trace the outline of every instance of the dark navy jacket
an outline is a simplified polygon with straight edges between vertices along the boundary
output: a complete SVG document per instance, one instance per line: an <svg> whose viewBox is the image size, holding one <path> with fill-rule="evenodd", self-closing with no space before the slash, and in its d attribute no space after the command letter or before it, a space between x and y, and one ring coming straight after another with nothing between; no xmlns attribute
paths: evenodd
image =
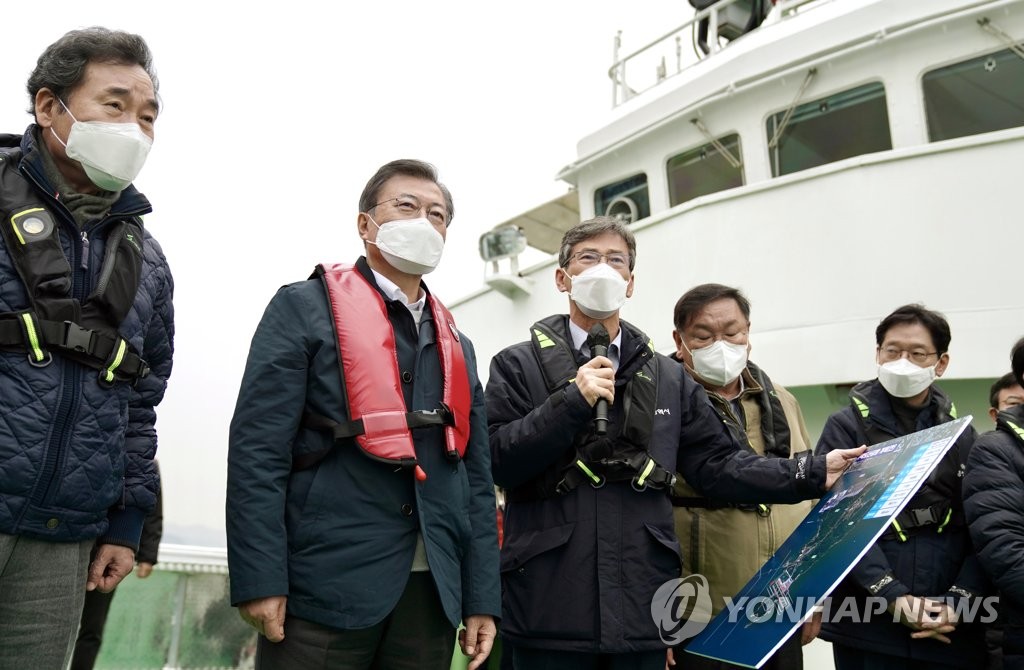
<svg viewBox="0 0 1024 670"><path fill-rule="evenodd" d="M155 407L162 399L171 370L173 346L172 276L159 244L146 232L142 276L134 305L120 327L120 333L148 363L152 372L134 387L121 382L109 389L98 384L96 371L54 354L52 363L42 368L30 365L25 351L0 353L0 532L62 542L100 537L100 541L137 547L145 513L154 506L159 481L153 462L156 446ZM93 288L104 259L106 232L122 216L140 216L151 211L150 203L132 185L125 189L107 216L80 229L45 176L31 126L24 136L0 135L0 159L31 184L58 225L65 254L72 268L72 295L85 297ZM29 299L3 240L0 236L0 313L28 309ZM7 223L8 209L24 203L10 203L0 192L0 214Z"/></svg>
<svg viewBox="0 0 1024 670"><path fill-rule="evenodd" d="M872 594L891 602L902 595L937 598L956 598L953 587L981 596L989 588L960 515L962 504L960 481L976 432L969 425L924 485L952 492L950 501L955 519L938 534L936 524L909 530L906 542L887 532L876 542L832 594L832 612L842 611L838 604L845 596L856 599L860 613L865 612L870 587L887 581ZM900 657L969 667L979 661L982 652L981 625L962 624L949 636L952 642L948 645L931 639L915 640L910 637L911 629L894 621L890 613L877 613L876 607L868 621L856 621L853 615L822 625L821 637L834 643ZM830 415L815 449L818 454L879 442L869 438L851 405ZM903 435L893 410L891 398L878 380L858 384L855 389L867 402L869 414L866 420L875 434L890 439ZM949 420L950 402L941 389L933 385L928 402L918 415L916 430L923 430ZM927 507L922 501L923 489L907 503L906 510Z"/></svg>
<svg viewBox="0 0 1024 670"><path fill-rule="evenodd" d="M360 629L379 623L393 610L407 583L419 530L423 534L428 562L448 618L453 625L472 614L500 615L496 516L482 387L477 377L475 355L468 338L461 336L473 397L470 438L464 458L454 465L445 459L443 429L438 426L413 430L417 458L428 479L415 483L412 472L370 459L354 444L337 446L316 467L292 471L292 456L330 448L330 435L301 425L304 409L340 422L348 421L340 383L338 350L324 286L318 278L282 287L270 302L254 336L230 431L227 500L227 531L232 603L286 594L288 614L339 629ZM400 370L413 372L411 381L402 384L409 410L438 408L442 398L441 373L430 310L425 308L417 337L412 317L402 304L385 300L396 337ZM356 266L376 286L364 258ZM352 315L360 319L373 318L373 313Z"/></svg>
<svg viewBox="0 0 1024 670"><path fill-rule="evenodd" d="M508 503L501 560L503 595L502 635L517 646L568 651L615 653L665 648L651 613L652 597L662 584L681 575L681 551L674 532L672 507L666 490L634 491L629 482L618 482L596 489L584 484L561 496ZM736 444L710 404L704 391L675 361L650 351L648 336L623 321L620 362L616 377L616 400L609 412L609 436L617 435L622 413L623 386L639 372L646 356L656 356L657 399L649 453L664 469L681 472L692 485L713 497L740 502L792 502L821 495L825 478L824 459L816 459L798 479L796 460L763 459ZM530 489L566 461L576 434L588 430L594 413L574 383L550 394L529 341L505 349L492 359L486 393L495 483L515 493ZM562 326L562 338L571 343L566 316ZM638 377L634 383L652 383Z"/></svg>
<svg viewBox="0 0 1024 670"><path fill-rule="evenodd" d="M1008 426L1002 425L999 429L981 435L975 443L968 461L964 484L964 504L971 534L982 564L998 588L1001 610L1005 614L1007 625L1004 635L1004 663L1007 668L1024 668L1024 522L1024 439L1016 437ZM1017 406L1003 412L1001 417L1024 429L1024 406Z"/></svg>

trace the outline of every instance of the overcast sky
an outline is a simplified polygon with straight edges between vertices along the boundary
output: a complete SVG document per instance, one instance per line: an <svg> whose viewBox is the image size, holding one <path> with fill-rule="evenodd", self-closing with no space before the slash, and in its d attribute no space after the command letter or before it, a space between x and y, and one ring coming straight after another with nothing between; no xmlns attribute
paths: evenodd
<svg viewBox="0 0 1024 670"><path fill-rule="evenodd" d="M441 267L427 281L448 302L480 286L484 270L475 247L480 233L563 192L569 187L553 179L558 170L576 158L575 142L610 118L611 84L607 77L616 30L624 30L623 46L628 52L682 23L692 13L684 0L571 0L480 3L446 1L353 3L294 0L288 2L34 3L18 0L4 5L18 27L5 31L5 55L0 77L2 132L21 133L30 122L25 82L42 50L69 29L97 25L137 32L146 38L154 53L163 104L151 155L136 184L155 204L145 223L163 246L175 275L177 326L175 369L158 420L168 538L217 545L222 534L227 430L251 335L268 300L279 286L306 278L318 261L352 261L362 250L355 228L359 192L377 167L394 158L415 157L434 163L455 197L456 214Z"/></svg>

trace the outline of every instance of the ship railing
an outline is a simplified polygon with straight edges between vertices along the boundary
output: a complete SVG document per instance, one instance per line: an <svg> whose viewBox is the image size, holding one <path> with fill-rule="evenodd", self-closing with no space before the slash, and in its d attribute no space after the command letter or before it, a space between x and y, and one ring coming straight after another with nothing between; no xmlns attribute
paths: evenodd
<svg viewBox="0 0 1024 670"><path fill-rule="evenodd" d="M736 5L751 4L750 0L720 0L712 5L696 12L688 21L658 37L627 55L620 57L622 42L622 30L618 31L614 39L613 57L614 61L608 71L613 87L612 108L616 107L684 70L702 58L713 55L726 46L721 43L722 39L736 38L735 31L721 29L729 12L737 9ZM821 2L821 0L777 0L769 16L762 25L779 20L796 12L804 5ZM696 32L699 25L704 19L708 22L707 41L709 52L706 56L697 47ZM684 39L690 43L693 53L685 52L683 45Z"/></svg>

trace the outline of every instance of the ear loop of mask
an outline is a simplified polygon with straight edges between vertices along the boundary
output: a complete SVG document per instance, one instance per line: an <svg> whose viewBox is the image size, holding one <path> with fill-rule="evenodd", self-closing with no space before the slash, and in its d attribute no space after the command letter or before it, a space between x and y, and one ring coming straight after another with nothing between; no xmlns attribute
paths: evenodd
<svg viewBox="0 0 1024 670"><path fill-rule="evenodd" d="M74 123L78 123L77 119L73 115L68 107L64 102L64 101L57 97L58 101L72 119ZM66 150L67 148L67 143L60 138L56 133L52 125L51 124L50 129L51 133Z"/></svg>

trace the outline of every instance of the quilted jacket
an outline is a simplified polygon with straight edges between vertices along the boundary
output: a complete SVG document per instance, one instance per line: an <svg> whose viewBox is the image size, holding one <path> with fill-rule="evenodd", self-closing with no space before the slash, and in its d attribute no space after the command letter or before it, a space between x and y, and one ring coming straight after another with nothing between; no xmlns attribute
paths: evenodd
<svg viewBox="0 0 1024 670"><path fill-rule="evenodd" d="M154 506L159 481L153 461L156 447L155 408L163 396L171 369L173 345L172 277L159 243L146 233L142 274L134 305L120 326L120 333L150 366L152 372L133 387L125 382L107 388L98 383L96 371L54 353L52 362L42 368L31 365L24 351L0 351L0 532L60 542L98 538L102 542L137 547L145 513ZM124 190L107 215L80 228L46 179L35 138L34 125L23 135L0 135L0 169L13 170L30 183L59 226L63 249L72 268L72 296L85 296L92 290L104 259L106 233L121 216L140 216L152 211L148 200L132 186ZM6 246L0 238L0 314L27 309L31 305ZM10 193L0 192L0 213L6 226L11 209L24 203L9 202Z"/></svg>

